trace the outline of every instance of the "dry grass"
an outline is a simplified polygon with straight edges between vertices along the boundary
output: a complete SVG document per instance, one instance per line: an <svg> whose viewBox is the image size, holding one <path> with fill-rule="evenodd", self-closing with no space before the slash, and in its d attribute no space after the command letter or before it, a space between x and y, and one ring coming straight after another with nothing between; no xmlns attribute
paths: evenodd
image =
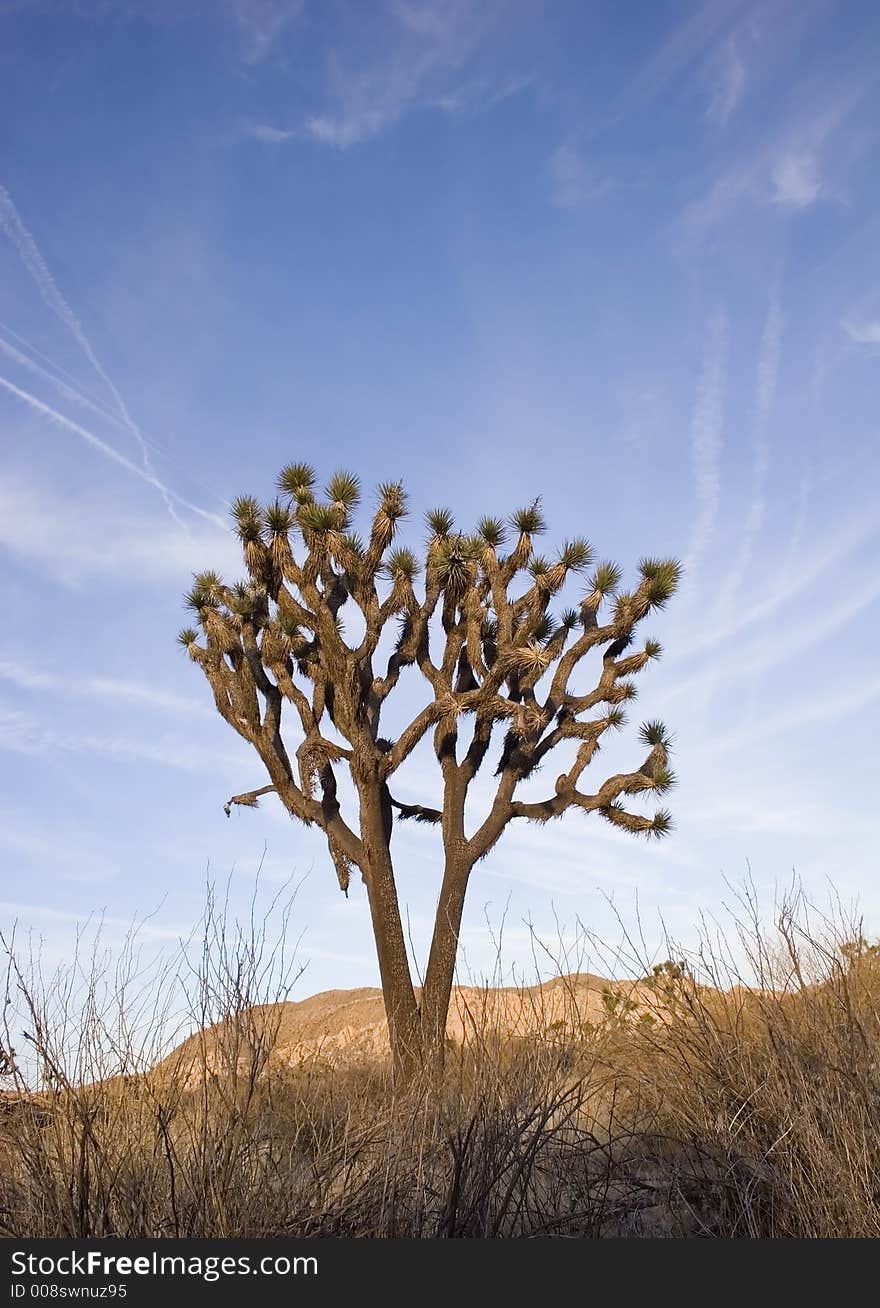
<svg viewBox="0 0 880 1308"><path fill-rule="evenodd" d="M602 1017L578 1013L575 990L565 1015L536 1034L500 1040L477 1007L465 1045L450 1047L443 1084L395 1094L381 1061L333 1070L315 1063L287 1069L271 1058L275 1033L262 1005L286 995L291 970L262 927L231 933L210 904L195 964L141 972L133 948L113 967L105 958L72 965L46 985L10 953L7 1012L25 1013L28 1040L4 1076L0 1115L0 1230L14 1236L226 1236L486 1237L643 1235L828 1237L880 1236L880 954L847 923L818 921L798 897L781 906L773 930L764 933L750 898L735 933L736 968L724 939L707 938L698 956L653 976L647 1004L632 1005L625 988L609 988ZM184 1033L211 1028L187 1046L200 1074L183 1078L157 1059ZM25 1076L29 1056L43 1069L43 1088L36 1092Z"/></svg>

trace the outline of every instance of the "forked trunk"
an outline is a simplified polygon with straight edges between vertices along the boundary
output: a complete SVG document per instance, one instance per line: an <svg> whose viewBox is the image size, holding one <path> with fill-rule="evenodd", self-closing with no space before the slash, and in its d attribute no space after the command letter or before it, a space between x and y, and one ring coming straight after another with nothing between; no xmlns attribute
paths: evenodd
<svg viewBox="0 0 880 1308"><path fill-rule="evenodd" d="M410 1082L419 1071L442 1068L447 1023L464 903L471 866L458 842L448 847L421 1003L416 1001L405 941L379 788L364 785L360 789L362 838L365 854L365 874L389 1034L395 1083Z"/></svg>

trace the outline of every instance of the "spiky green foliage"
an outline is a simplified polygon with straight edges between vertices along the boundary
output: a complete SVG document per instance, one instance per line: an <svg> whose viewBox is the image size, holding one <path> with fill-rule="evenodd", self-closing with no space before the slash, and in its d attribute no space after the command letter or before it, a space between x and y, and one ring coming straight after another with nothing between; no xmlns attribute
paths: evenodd
<svg viewBox="0 0 880 1308"><path fill-rule="evenodd" d="M448 508L437 508L426 512L424 521L434 537L441 538L447 537L452 530L454 523L454 516Z"/></svg>
<svg viewBox="0 0 880 1308"><path fill-rule="evenodd" d="M573 630L580 622L580 615L576 609L568 608L563 613L560 619L560 626L567 631Z"/></svg>
<svg viewBox="0 0 880 1308"><path fill-rule="evenodd" d="M214 569L206 569L194 575L194 585L209 595L214 595L218 588L222 587L222 581L219 574Z"/></svg>
<svg viewBox="0 0 880 1308"><path fill-rule="evenodd" d="M546 524L540 503L540 496L528 506L517 510L511 516L511 524L520 534L532 536L543 533L546 529Z"/></svg>
<svg viewBox="0 0 880 1308"><path fill-rule="evenodd" d="M326 486L326 496L331 502L342 504L348 512L356 506L360 498L360 482L357 476L341 469L333 475Z"/></svg>
<svg viewBox="0 0 880 1308"><path fill-rule="evenodd" d="M339 524L339 516L337 508L332 504L323 504L315 502L311 502L302 505L298 512L298 519L302 527L308 531L315 533L325 533L336 529Z"/></svg>
<svg viewBox="0 0 880 1308"><path fill-rule="evenodd" d="M645 744L653 746L660 745L667 749L671 747L672 739L664 724L658 720L651 720L643 723L639 730L639 738Z"/></svg>
<svg viewBox="0 0 880 1308"><path fill-rule="evenodd" d="M549 641L552 637L556 629L553 617L548 613L544 613L540 617L532 629L532 634L535 641L542 643Z"/></svg>
<svg viewBox="0 0 880 1308"><path fill-rule="evenodd" d="M591 563L593 556L593 549L584 538L577 538L564 544L559 556L559 560L568 571L579 571L587 567Z"/></svg>
<svg viewBox="0 0 880 1308"><path fill-rule="evenodd" d="M626 713L624 709L618 706L609 707L604 719L608 729L617 730L622 729L626 722Z"/></svg>
<svg viewBox="0 0 880 1308"><path fill-rule="evenodd" d="M301 629L293 617L283 611L279 610L277 617L278 626L282 633L290 640L295 640L301 636Z"/></svg>
<svg viewBox="0 0 880 1308"><path fill-rule="evenodd" d="M665 809L661 809L655 813L649 835L659 838L668 834L674 829L674 824L671 812Z"/></svg>
<svg viewBox="0 0 880 1308"><path fill-rule="evenodd" d="M648 597L653 607L663 608L675 592L680 580L682 569L681 564L674 559L643 558L640 563L639 570L647 586Z"/></svg>
<svg viewBox="0 0 880 1308"><path fill-rule="evenodd" d="M316 477L315 471L312 466L306 463L300 462L286 465L280 473L277 479L277 486L280 491L301 503L312 498Z"/></svg>
<svg viewBox="0 0 880 1308"><path fill-rule="evenodd" d="M604 598L615 593L622 579L622 570L614 563L610 561L604 561L597 566L590 580L589 587L592 594L600 598Z"/></svg>
<svg viewBox="0 0 880 1308"><path fill-rule="evenodd" d="M653 791L659 794L663 794L667 792L675 786L677 779L673 771L667 767L663 766L655 769L651 777Z"/></svg>
<svg viewBox="0 0 880 1308"><path fill-rule="evenodd" d="M477 528L477 534L486 544L496 549L504 543L507 533L504 523L497 517L485 516L480 519Z"/></svg>
<svg viewBox="0 0 880 1308"><path fill-rule="evenodd" d="M402 484L398 482L386 482L378 484L377 491L380 509L390 520L395 521L406 515L407 496Z"/></svg>
<svg viewBox="0 0 880 1308"><path fill-rule="evenodd" d="M644 651L648 659L653 660L657 660L662 656L663 648L660 642L650 638L645 641L644 647Z"/></svg>
<svg viewBox="0 0 880 1308"><path fill-rule="evenodd" d="M276 499L264 512L264 523L269 532L275 535L281 535L291 530L295 524L295 517L289 508Z"/></svg>
<svg viewBox="0 0 880 1308"><path fill-rule="evenodd" d="M185 596L185 605L196 613L208 607L218 607L218 602L213 591L217 582L217 574L213 572L203 572L193 575L193 584Z"/></svg>
<svg viewBox="0 0 880 1308"><path fill-rule="evenodd" d="M639 560L638 568L640 575L647 580L654 579L663 574L670 566L677 567L676 561L672 560L666 560L651 556L644 556Z"/></svg>
<svg viewBox="0 0 880 1308"><path fill-rule="evenodd" d="M473 575L474 564L478 553L471 538L460 534L448 537L443 541L437 564L437 571L443 588L455 595L464 591Z"/></svg>
<svg viewBox="0 0 880 1308"><path fill-rule="evenodd" d="M177 641L183 648L187 649L197 641L197 634L195 630L191 628L183 628L178 632Z"/></svg>
<svg viewBox="0 0 880 1308"><path fill-rule="evenodd" d="M550 571L551 565L549 561L545 556L539 555L534 555L529 562L528 569L530 573L535 579L546 574Z"/></svg>
<svg viewBox="0 0 880 1308"><path fill-rule="evenodd" d="M635 596L630 592L620 592L615 598L614 613L615 621L620 624L626 624L631 618L634 608Z"/></svg>
<svg viewBox="0 0 880 1308"><path fill-rule="evenodd" d="M229 509L236 526L236 531L242 541L256 541L262 536L263 516L259 502L254 496L245 495L234 498Z"/></svg>
<svg viewBox="0 0 880 1308"><path fill-rule="evenodd" d="M392 577L402 577L412 580L418 575L420 568L419 561L413 551L407 548L401 547L392 551L388 558L387 565L389 573Z"/></svg>
<svg viewBox="0 0 880 1308"><path fill-rule="evenodd" d="M251 617L266 609L267 601L267 596L265 588L252 580L239 580L232 588L232 596L230 606L232 612L243 617Z"/></svg>
<svg viewBox="0 0 880 1308"><path fill-rule="evenodd" d="M346 532L342 537L342 541L345 547L355 556L361 556L365 553L366 547L364 540L357 532Z"/></svg>
<svg viewBox="0 0 880 1308"><path fill-rule="evenodd" d="M230 510L233 517L239 519L259 518L261 513L260 504L257 498L251 495L242 495L234 498L231 503Z"/></svg>

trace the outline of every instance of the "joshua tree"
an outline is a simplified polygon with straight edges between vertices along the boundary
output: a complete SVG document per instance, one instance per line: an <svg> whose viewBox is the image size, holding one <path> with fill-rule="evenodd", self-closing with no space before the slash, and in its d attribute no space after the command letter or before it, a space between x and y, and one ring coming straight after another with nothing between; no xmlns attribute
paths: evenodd
<svg viewBox="0 0 880 1308"><path fill-rule="evenodd" d="M552 561L535 553L532 540L545 529L539 500L504 521L486 516L471 535L459 532L446 508L428 512L423 584L417 554L393 544L407 505L400 483L382 484L368 539L351 531L361 491L357 477L339 471L318 499L313 468L295 463L280 472L277 499L266 508L250 495L234 500L232 511L248 578L228 586L213 571L197 574L187 600L202 630L182 630L178 640L207 676L220 714L259 753L269 784L231 797L225 806L257 806L260 796L274 792L291 815L323 830L342 890L356 867L366 884L395 1067L403 1075L426 1056L442 1049L466 891L472 868L494 847L511 820L546 822L574 807L631 832L660 837L670 829L670 814L662 808L648 818L624 807L624 797L665 792L674 782L666 761L670 742L661 722L645 722L640 731L648 755L636 770L611 776L590 792L580 782L604 735L624 725L624 704L637 694L632 678L662 651L653 639L631 653L636 625L673 595L681 569L674 560L642 559L637 588L623 593L620 569L607 561L595 567L577 606L551 617L550 607L569 577L592 567L592 550L582 538L567 542ZM431 947L420 999L414 991L399 907L390 843L395 818L438 824L442 836L443 870ZM429 731L439 768L437 807L412 803L399 787L402 766ZM421 673L424 703L394 740L382 736L382 711L409 667ZM500 726L495 789L480 822L466 829L465 801ZM566 765L545 798L530 803L516 792L557 747L569 743ZM601 670L592 690L572 689L571 678L587 653L602 648ZM357 812L344 814L337 787L337 769L349 769Z"/></svg>

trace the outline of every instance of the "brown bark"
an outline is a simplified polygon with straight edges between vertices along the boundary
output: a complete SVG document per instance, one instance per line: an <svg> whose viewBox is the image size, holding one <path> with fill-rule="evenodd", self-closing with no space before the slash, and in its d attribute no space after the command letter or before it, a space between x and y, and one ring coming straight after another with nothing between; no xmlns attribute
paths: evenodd
<svg viewBox="0 0 880 1308"><path fill-rule="evenodd" d="M421 1003L421 1030L426 1054L441 1060L444 1047L447 1019L451 996L463 909L471 865L462 850L448 851L435 918L435 922Z"/></svg>
<svg viewBox="0 0 880 1308"><path fill-rule="evenodd" d="M359 785L361 816L361 841L363 848L363 871L367 889L395 1075L405 1078L412 1074L421 1062L421 1042L418 1007L412 982L381 801L381 792L378 784L372 782Z"/></svg>

